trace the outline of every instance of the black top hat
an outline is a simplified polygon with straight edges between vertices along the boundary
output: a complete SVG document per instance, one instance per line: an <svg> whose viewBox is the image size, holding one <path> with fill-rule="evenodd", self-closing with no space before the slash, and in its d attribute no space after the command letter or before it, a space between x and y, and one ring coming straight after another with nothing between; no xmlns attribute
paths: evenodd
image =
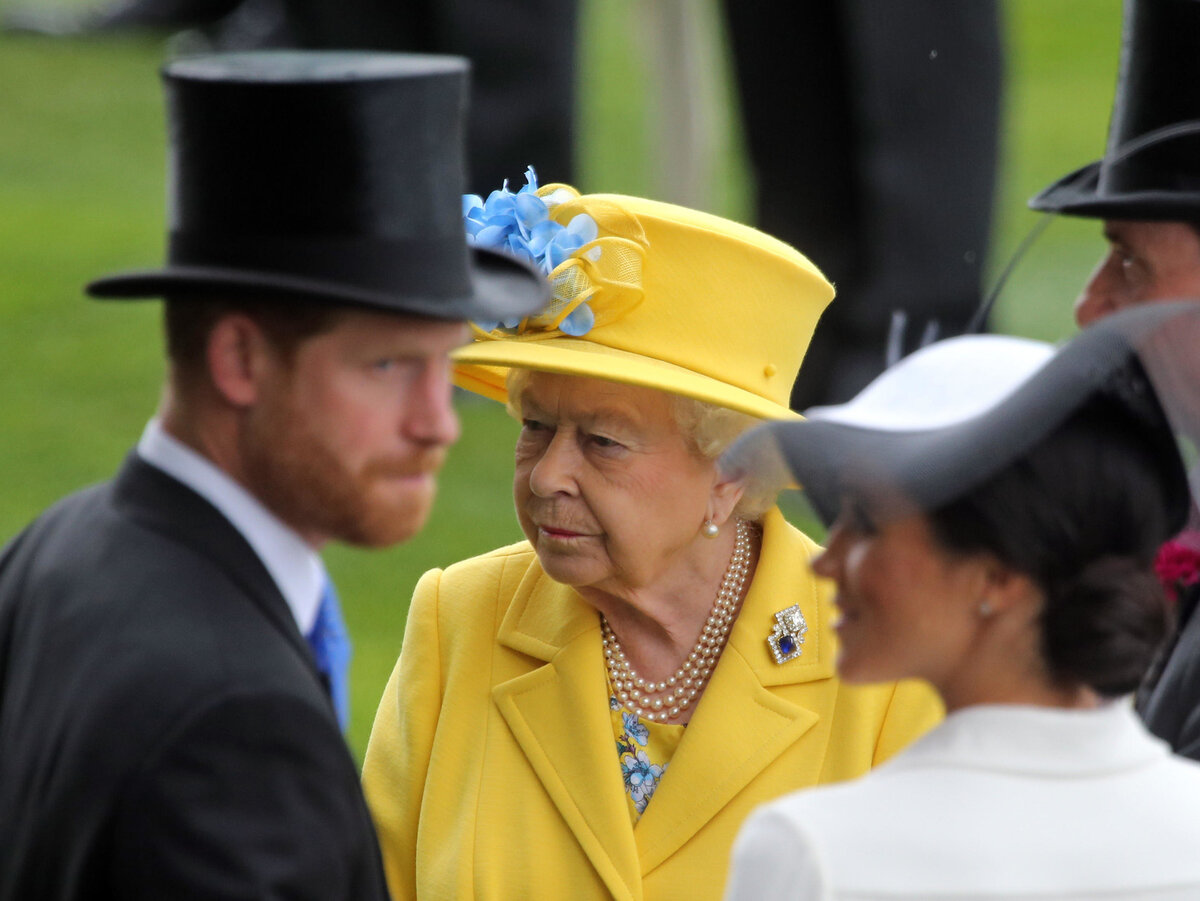
<svg viewBox="0 0 1200 901"><path fill-rule="evenodd" d="M1032 209L1098 218L1185 221L1200 221L1200 0L1126 0L1119 79L1105 158L1068 175L1029 200Z"/></svg>
<svg viewBox="0 0 1200 901"><path fill-rule="evenodd" d="M1096 404L1121 430L1134 429L1159 461L1163 488L1176 527L1182 527L1189 507L1189 485L1172 424L1163 408L1180 400L1169 396L1172 384L1193 366L1193 336L1200 325L1200 304L1185 302L1143 304L1097 321L1059 349L1042 342L997 335L965 335L930 344L891 367L846 404L808 409L805 421L769 423L742 436L721 460L724 467L770 489L800 484L818 514L828 524L836 518L844 493L868 492L878 504L894 504L894 512L935 510L965 494L1022 457L1086 404ZM886 516L888 509L875 508L872 514Z"/></svg>
<svg viewBox="0 0 1200 901"><path fill-rule="evenodd" d="M452 320L519 316L542 307L549 300L546 278L508 254L467 247L461 215L468 62L458 57L372 53L269 51L206 56L174 61L164 68L170 131L168 262L161 270L112 275L89 284L88 293L101 298L220 296L297 297Z"/></svg>

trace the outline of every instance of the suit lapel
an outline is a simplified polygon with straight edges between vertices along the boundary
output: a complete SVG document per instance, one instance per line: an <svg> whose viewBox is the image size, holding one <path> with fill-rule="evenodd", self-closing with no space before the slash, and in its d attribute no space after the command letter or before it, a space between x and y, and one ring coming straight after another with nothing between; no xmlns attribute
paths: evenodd
<svg viewBox="0 0 1200 901"><path fill-rule="evenodd" d="M765 518L763 550L752 584L721 660L657 791L634 832L644 873L648 873L671 856L820 720L820 714L785 697L790 686L829 678L833 674L832 649L824 644L826 609L806 563L814 547L774 509ZM810 628L800 657L781 666L772 661L766 640L774 621L774 612L799 603ZM824 761L825 748L813 747L793 774L797 784L816 784Z"/></svg>
<svg viewBox="0 0 1200 901"><path fill-rule="evenodd" d="M261 613L302 658L315 677L319 677L307 645L281 592L262 562L245 539L216 508L194 491L134 454L130 454L115 481L115 503L137 521L149 528L171 537L206 557L240 587Z"/></svg>
<svg viewBox="0 0 1200 901"><path fill-rule="evenodd" d="M1175 633L1159 650L1154 663L1138 692L1136 708L1152 732L1176 746L1187 710L1181 709L1181 693L1190 698L1190 678L1195 652L1200 646L1200 617L1195 611L1200 595L1200 586L1191 586L1180 596Z"/></svg>
<svg viewBox="0 0 1200 901"><path fill-rule="evenodd" d="M545 662L540 666L493 688L493 699L534 772L615 899L641 899L640 869L627 806L621 783L612 728L606 701L608 697L597 615L573 590L553 582L533 565L506 615L499 634L501 644Z"/></svg>

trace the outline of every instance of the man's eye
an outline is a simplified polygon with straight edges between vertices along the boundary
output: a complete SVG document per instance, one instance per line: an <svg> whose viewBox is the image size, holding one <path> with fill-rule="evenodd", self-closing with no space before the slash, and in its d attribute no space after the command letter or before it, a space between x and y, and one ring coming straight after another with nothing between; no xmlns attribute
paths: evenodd
<svg viewBox="0 0 1200 901"><path fill-rule="evenodd" d="M1111 250L1111 256L1114 263L1121 268L1124 273L1128 273L1139 266L1139 260L1137 255L1119 246L1114 246Z"/></svg>

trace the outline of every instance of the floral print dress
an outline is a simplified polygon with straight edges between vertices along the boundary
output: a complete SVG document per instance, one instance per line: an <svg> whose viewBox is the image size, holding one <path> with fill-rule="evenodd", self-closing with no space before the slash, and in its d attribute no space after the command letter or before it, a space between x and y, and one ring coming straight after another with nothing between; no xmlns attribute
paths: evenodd
<svg viewBox="0 0 1200 901"><path fill-rule="evenodd" d="M685 731L685 725L672 725L644 720L624 707L610 690L609 703L621 773L632 820L635 824L644 812L663 777L670 761Z"/></svg>

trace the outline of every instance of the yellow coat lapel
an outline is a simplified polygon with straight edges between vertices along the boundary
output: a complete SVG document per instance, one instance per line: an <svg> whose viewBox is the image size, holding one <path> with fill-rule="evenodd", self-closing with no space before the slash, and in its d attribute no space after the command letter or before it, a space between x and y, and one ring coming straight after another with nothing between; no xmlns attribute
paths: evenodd
<svg viewBox="0 0 1200 901"><path fill-rule="evenodd" d="M620 777L611 722L605 700L608 696L597 614L571 589L555 583L534 566L518 591L502 623L499 635L500 644L542 661L546 664L494 686L493 699L535 773L585 853L615 898L640 901L642 895L639 863Z"/></svg>
<svg viewBox="0 0 1200 901"><path fill-rule="evenodd" d="M796 702L797 692L779 691L781 687L827 679L833 674L832 649L821 646L826 607L808 570L808 556L815 548L787 525L777 509L765 517L763 549L755 576L723 656L661 783L635 831L643 872L650 872L681 847L827 713L822 703L811 707ZM780 666L770 657L766 639L774 622L774 612L798 602L810 626L801 657ZM813 747L800 769L792 774L797 785L816 784L825 755L825 747ZM807 597L798 594L804 585L812 586Z"/></svg>
<svg viewBox="0 0 1200 901"><path fill-rule="evenodd" d="M820 685L834 674L834 648L826 621L829 606L822 587L810 575L807 558L817 549L773 509L764 520L764 552L724 654L665 776L636 829L632 829L619 771L609 713L598 616L573 590L553 582L536 567L531 568L503 619L499 636L501 645L545 663L495 686L494 700L535 773L615 898L641 898L641 878L669 859L794 744L830 715L837 694ZM800 605L810 627L801 657L782 665L775 664L766 642L777 611L796 603ZM793 754L783 785L811 785L820 781L829 732L817 728L798 766Z"/></svg>

